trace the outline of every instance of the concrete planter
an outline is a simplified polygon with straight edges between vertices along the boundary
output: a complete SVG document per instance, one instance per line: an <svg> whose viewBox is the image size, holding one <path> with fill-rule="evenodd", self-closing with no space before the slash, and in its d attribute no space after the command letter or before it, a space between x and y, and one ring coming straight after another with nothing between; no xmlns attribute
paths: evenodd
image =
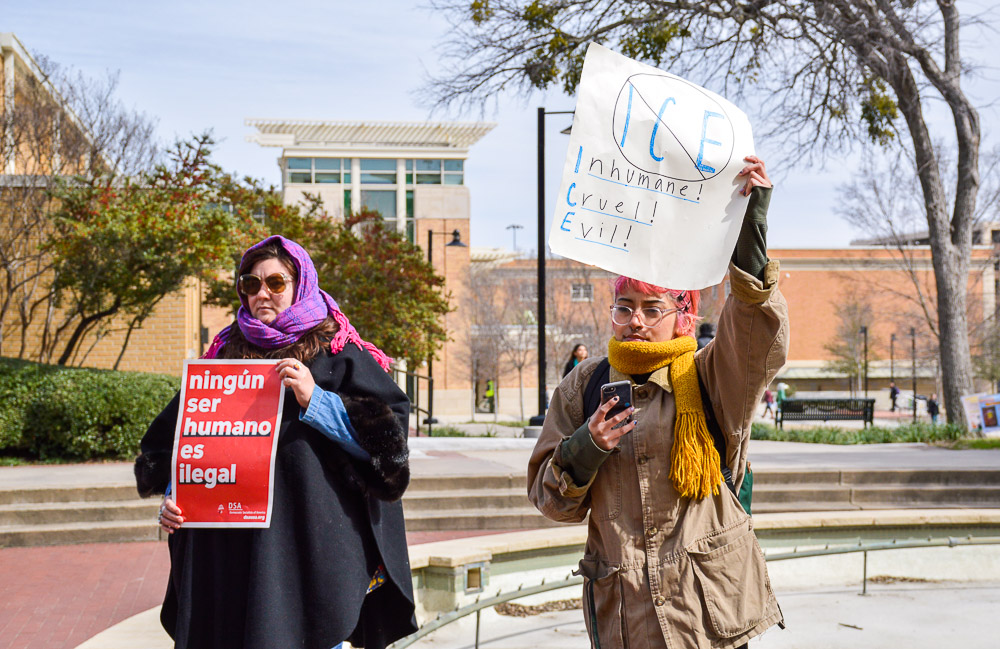
<svg viewBox="0 0 1000 649"><path fill-rule="evenodd" d="M541 435L542 427L540 426L528 426L524 428L523 433L523 438L537 438Z"/></svg>

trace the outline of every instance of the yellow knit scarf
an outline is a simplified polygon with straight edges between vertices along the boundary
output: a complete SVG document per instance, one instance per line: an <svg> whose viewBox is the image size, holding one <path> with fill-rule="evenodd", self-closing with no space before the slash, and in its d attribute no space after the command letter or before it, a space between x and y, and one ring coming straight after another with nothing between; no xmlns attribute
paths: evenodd
<svg viewBox="0 0 1000 649"><path fill-rule="evenodd" d="M721 472L719 455L707 426L702 403L694 357L697 346L696 341L687 335L663 342L618 341L612 337L608 346L608 356L611 366L626 375L647 374L670 364L670 376L676 404L676 415L671 459L670 478L681 497L700 498L719 493L719 486L723 479Z"/></svg>

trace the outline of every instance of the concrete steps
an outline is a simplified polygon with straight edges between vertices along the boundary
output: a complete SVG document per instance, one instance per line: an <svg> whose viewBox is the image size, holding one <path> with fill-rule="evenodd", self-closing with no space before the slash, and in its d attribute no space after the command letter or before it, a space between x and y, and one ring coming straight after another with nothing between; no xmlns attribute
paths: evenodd
<svg viewBox="0 0 1000 649"><path fill-rule="evenodd" d="M470 487L465 489L422 491L408 491L403 498L404 510L408 518L412 514L431 511L484 510L504 510L521 507L531 507L524 488L502 489L495 489Z"/></svg>
<svg viewBox="0 0 1000 649"><path fill-rule="evenodd" d="M96 521L32 525L22 525L0 526L0 547L16 547L89 543L105 543L143 541L154 541L159 539L159 529L151 518L144 521Z"/></svg>
<svg viewBox="0 0 1000 649"><path fill-rule="evenodd" d="M56 502L37 502L0 505L0 530L7 526L57 524L121 521L152 521L158 515L159 499L135 500Z"/></svg>
<svg viewBox="0 0 1000 649"><path fill-rule="evenodd" d="M562 525L543 517L532 505L492 510L485 509L475 510L422 511L405 513L406 526L408 530L415 531L459 530L510 530L533 529L561 526ZM407 504L404 497L404 511Z"/></svg>
<svg viewBox="0 0 1000 649"><path fill-rule="evenodd" d="M754 472L753 509L755 513L772 513L794 511L826 511L868 509L975 507L1000 507L1000 468L993 470L976 469L964 470L948 470L880 469L868 471L849 470L789 471L759 470Z"/></svg>
<svg viewBox="0 0 1000 649"><path fill-rule="evenodd" d="M84 502L101 502L137 499L136 489L134 485L100 485L94 486L68 488L56 487L0 489L0 505L23 503Z"/></svg>
<svg viewBox="0 0 1000 649"><path fill-rule="evenodd" d="M755 513L866 510L911 508L1000 507L1000 469L940 470L779 470L758 468L755 472L753 507ZM159 498L139 500L132 485L107 485L69 488L0 488L0 547L55 544L154 540L160 537L155 521ZM527 500L525 474L503 475L415 475L403 500L407 528L414 531L469 530L499 530L541 528L559 525L542 517Z"/></svg>
<svg viewBox="0 0 1000 649"><path fill-rule="evenodd" d="M420 531L449 530L507 530L550 527L560 525L542 516L527 499L526 474L490 475L415 476L402 500L407 530Z"/></svg>
<svg viewBox="0 0 1000 649"><path fill-rule="evenodd" d="M158 540L159 529L155 522L160 499L139 499L133 485L98 485L84 487L0 488L0 547L15 547L45 545Z"/></svg>

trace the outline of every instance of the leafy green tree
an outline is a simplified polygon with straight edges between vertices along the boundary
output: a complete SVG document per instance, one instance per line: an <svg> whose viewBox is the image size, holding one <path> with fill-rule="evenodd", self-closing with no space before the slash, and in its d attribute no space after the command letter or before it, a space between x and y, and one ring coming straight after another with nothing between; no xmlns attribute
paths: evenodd
<svg viewBox="0 0 1000 649"><path fill-rule="evenodd" d="M167 295L181 289L186 280L215 271L251 238L252 224L242 215L213 202L214 188L222 173L210 162L211 136L205 135L177 144L169 151L169 162L135 178L120 179L110 175L98 175L89 181L79 178L57 184L51 193L59 206L52 215L54 234L43 247L53 258L55 277L52 286L63 315L60 323L49 332L45 344L52 350L66 336L57 363L64 366L76 358L88 333L107 325L114 318L127 318L127 332L118 363L126 348L132 331L151 315L158 303Z"/></svg>
<svg viewBox="0 0 1000 649"><path fill-rule="evenodd" d="M33 72L17 75L10 88L17 100L5 103L0 124L0 159L14 166L14 172L3 176L0 189L0 353L26 359L34 333L49 329L57 295L51 288L52 258L39 244L52 236L52 211L59 206L50 198L53 185L66 176L78 176L87 183L97 175L107 180L110 169L124 176L136 176L153 168L161 153L155 134L155 119L125 106L116 96L118 74L110 73L102 81L61 66L44 56L35 54Z"/></svg>
<svg viewBox="0 0 1000 649"><path fill-rule="evenodd" d="M394 229L387 228L379 212L363 209L335 223L331 235L309 241L307 247L316 262L321 285L334 296L342 309L362 335L393 357L405 359L409 367L417 367L427 361L448 338L443 318L450 310L450 293L444 289L445 279L435 273L424 252Z"/></svg>
<svg viewBox="0 0 1000 649"><path fill-rule="evenodd" d="M631 57L707 83L734 100L747 96L769 121L766 134L804 159L843 151L857 143L898 149L911 158L919 182L934 263L944 396L949 423L965 420L960 398L971 390L973 374L966 323L967 283L975 208L980 187L980 117L961 85L971 68L960 52L960 31L978 19L963 17L953 0L839 0L833 3L804 0L763 0L748 2L729 0L431 0L435 9L447 14L454 26L443 49L453 66L428 86L429 99L440 107L484 105L506 89L525 93L555 85L572 94L580 78L586 47L591 42L602 43ZM937 152L942 144L955 150L952 188ZM933 119L925 111L933 103L951 119Z"/></svg>
<svg viewBox="0 0 1000 649"><path fill-rule="evenodd" d="M310 253L316 267L321 288L331 294L362 336L381 348L391 357L405 359L409 367L416 367L427 361L448 338L442 319L450 310L450 294L444 290L444 280L425 259L425 253L395 230L386 227L380 213L365 209L342 220L333 220L326 215L319 199L307 196L306 206L283 204L276 193L251 182L229 184L219 196L241 214L256 214L261 226L254 225L253 232L267 232L256 238L278 234L296 241ZM228 307L234 312L239 308L231 273L214 279L210 287L209 302ZM238 253L231 258L229 268L238 267L239 257Z"/></svg>

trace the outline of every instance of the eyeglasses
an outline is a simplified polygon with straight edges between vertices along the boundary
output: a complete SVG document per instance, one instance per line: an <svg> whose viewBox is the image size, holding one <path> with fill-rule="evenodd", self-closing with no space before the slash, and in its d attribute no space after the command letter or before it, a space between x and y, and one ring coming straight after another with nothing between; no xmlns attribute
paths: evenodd
<svg viewBox="0 0 1000 649"><path fill-rule="evenodd" d="M289 283L293 278L282 273L274 273L262 279L258 276L253 274L245 274L240 276L237 284L237 288L240 293L247 296L256 295L260 290L262 283L270 294L279 294L284 292Z"/></svg>
<svg viewBox="0 0 1000 649"><path fill-rule="evenodd" d="M664 317L680 310L679 308L663 309L656 307L643 307L637 311L625 305L613 305L611 308L611 318L613 323L620 326L628 325L631 321L634 314L638 314L639 320L644 326L653 327L660 323Z"/></svg>

